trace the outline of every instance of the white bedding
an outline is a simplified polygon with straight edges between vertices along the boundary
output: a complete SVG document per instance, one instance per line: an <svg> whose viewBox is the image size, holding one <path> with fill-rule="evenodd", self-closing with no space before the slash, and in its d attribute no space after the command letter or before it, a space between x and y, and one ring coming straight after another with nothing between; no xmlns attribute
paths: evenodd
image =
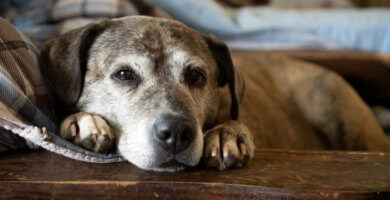
<svg viewBox="0 0 390 200"><path fill-rule="evenodd" d="M230 44L230 48L243 49L280 49L303 48L334 49L355 49L367 51L373 51L385 53L390 53L390 9L375 8L365 9L353 9L349 8L341 9L280 9L268 7L244 7L237 9L224 7L212 0L148 0L152 3L162 8L174 18L180 20L189 25L205 33L211 33L221 38Z"/></svg>

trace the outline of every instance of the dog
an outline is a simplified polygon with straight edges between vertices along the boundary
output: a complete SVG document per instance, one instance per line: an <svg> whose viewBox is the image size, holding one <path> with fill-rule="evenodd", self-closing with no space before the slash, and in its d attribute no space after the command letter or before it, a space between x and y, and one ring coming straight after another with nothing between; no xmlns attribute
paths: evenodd
<svg viewBox="0 0 390 200"><path fill-rule="evenodd" d="M244 167L253 156L255 145L262 148L305 149L327 149L389 151L389 145L381 128L371 112L351 87L340 77L334 73L309 64L270 54L259 55L255 58L242 56L236 54L232 57L226 45L215 38L198 33L185 25L174 20L141 16L134 16L103 21L73 30L46 42L41 51L42 70L54 95L58 117L62 120L59 130L61 137L92 151L103 152L112 150L114 145L118 152L127 160L142 169L161 171L177 171L202 163L206 166L221 169ZM242 111L240 119L243 123L238 122L240 106Z"/></svg>

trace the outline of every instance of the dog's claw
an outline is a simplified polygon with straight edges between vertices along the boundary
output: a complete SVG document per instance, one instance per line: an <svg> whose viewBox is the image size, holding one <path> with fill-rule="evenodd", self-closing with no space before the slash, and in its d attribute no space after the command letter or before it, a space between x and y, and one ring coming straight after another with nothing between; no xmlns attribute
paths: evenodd
<svg viewBox="0 0 390 200"><path fill-rule="evenodd" d="M65 137L64 135L64 139L70 140L75 138L77 134L78 130L78 128L76 124L75 123L71 123L67 133L68 133Z"/></svg>
<svg viewBox="0 0 390 200"><path fill-rule="evenodd" d="M218 149L217 147L214 147L211 154L212 157L217 157Z"/></svg>
<svg viewBox="0 0 390 200"><path fill-rule="evenodd" d="M102 152L107 151L111 149L113 145L113 141L115 137L113 132L109 125L99 116L83 112L81 112L69 116L61 123L60 132L61 137L74 143L78 144L87 149L97 152Z"/></svg>
<svg viewBox="0 0 390 200"><path fill-rule="evenodd" d="M253 157L254 147L252 136L248 129L244 126L236 122L230 122L218 126L210 130L205 133L205 145L203 159L204 163L208 166L217 168L221 170L228 168L235 167L242 167Z"/></svg>
<svg viewBox="0 0 390 200"><path fill-rule="evenodd" d="M242 143L239 144L241 153L244 157L246 154L247 154L245 145Z"/></svg>
<svg viewBox="0 0 390 200"><path fill-rule="evenodd" d="M224 160L228 158L229 154L229 146L227 145L225 145L223 149L223 158Z"/></svg>

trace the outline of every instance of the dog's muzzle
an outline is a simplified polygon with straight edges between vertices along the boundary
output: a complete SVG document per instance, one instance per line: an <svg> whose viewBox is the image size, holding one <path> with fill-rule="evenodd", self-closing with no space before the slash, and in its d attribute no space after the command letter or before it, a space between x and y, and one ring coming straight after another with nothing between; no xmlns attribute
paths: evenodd
<svg viewBox="0 0 390 200"><path fill-rule="evenodd" d="M162 148L171 153L175 154L179 153L189 146L193 140L195 135L195 129L191 123L188 119L182 116L168 115L163 115L158 118L155 122L153 126L153 137L155 142L159 144Z"/></svg>

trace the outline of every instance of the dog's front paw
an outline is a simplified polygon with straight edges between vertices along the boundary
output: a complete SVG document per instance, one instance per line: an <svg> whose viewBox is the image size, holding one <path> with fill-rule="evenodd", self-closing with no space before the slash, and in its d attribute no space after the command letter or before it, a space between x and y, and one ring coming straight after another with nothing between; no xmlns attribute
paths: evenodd
<svg viewBox="0 0 390 200"><path fill-rule="evenodd" d="M69 116L62 121L60 128L60 133L61 137L85 148L91 150L95 152L102 152L110 150L112 147L115 136L112 130L105 120L99 116L83 112L80 112Z"/></svg>
<svg viewBox="0 0 390 200"><path fill-rule="evenodd" d="M255 147L253 141L252 135L245 125L243 125L236 121L230 121L219 125L209 130L205 134L205 144L203 158L203 163L207 166L211 167L215 167L221 170L228 168L237 167L241 167L247 164L247 163L253 156Z"/></svg>

